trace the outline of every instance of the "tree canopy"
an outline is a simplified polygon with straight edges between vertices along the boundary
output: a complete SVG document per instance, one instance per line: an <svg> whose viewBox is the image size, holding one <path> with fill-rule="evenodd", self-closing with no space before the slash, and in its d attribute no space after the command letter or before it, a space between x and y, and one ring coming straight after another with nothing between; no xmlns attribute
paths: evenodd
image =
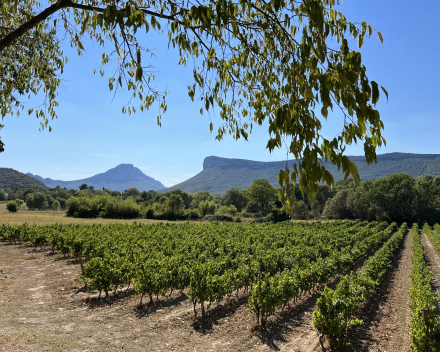
<svg viewBox="0 0 440 352"><path fill-rule="evenodd" d="M61 41L67 38L79 53L85 48L83 42L87 38L101 45L111 43L103 48L101 75L109 62L117 62L118 69L108 82L110 91L122 87L133 94L133 99L121 110L126 113L146 110L156 103L161 110L156 120L160 126L162 114L167 110L166 93L153 88L153 68L148 60L151 50L141 39L140 32L158 31L170 45L178 49L177 63L184 66L192 64L194 80L188 84L188 96L202 105L200 111L220 115L221 123L216 130L216 138L220 140L228 133L237 139L247 138L255 125L269 124L267 148L271 151L284 145L298 163L280 179L281 186L298 182L302 192L312 197L317 194L319 182L333 183L333 177L321 162L329 160L344 172L347 178L351 173L357 183L359 179L356 165L344 155L346 146L360 141L364 143L365 156L368 163L376 162L376 148L386 142L382 135L383 123L375 106L378 101L381 87L387 97L386 90L368 77L359 52L349 47L349 39L357 39L358 47L362 47L365 37L370 37L376 31L367 22L355 23L348 21L334 0L210 0L195 1L153 0L48 0L44 2L33 0L7 0L0 3L0 115L17 114L24 108L23 98L43 90L46 97L42 108L27 110L41 118L42 129L49 126L50 119L57 118L57 91L60 85L60 76L67 61L61 50ZM327 119L332 110L337 110L343 114L343 129L338 136L328 139L321 134L322 120ZM212 132L215 125L210 121L209 127ZM381 33L377 32L379 40L383 41ZM292 195L283 192L287 200Z"/></svg>

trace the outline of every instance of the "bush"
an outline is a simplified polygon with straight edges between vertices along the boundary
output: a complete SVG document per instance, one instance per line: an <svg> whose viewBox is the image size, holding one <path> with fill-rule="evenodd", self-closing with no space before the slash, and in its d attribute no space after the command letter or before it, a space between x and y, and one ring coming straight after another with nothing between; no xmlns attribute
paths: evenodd
<svg viewBox="0 0 440 352"><path fill-rule="evenodd" d="M241 222L241 218L238 216L233 220L236 222Z"/></svg>
<svg viewBox="0 0 440 352"><path fill-rule="evenodd" d="M205 215L203 218L203 220L212 221L226 221L231 222L233 221L233 217L229 216L230 215L220 214L216 214L212 215Z"/></svg>
<svg viewBox="0 0 440 352"><path fill-rule="evenodd" d="M60 209L60 205L59 201L55 200L52 204L52 208L55 212L56 211Z"/></svg>
<svg viewBox="0 0 440 352"><path fill-rule="evenodd" d="M16 199L15 201L17 204L20 209L23 204L25 202L21 199Z"/></svg>
<svg viewBox="0 0 440 352"><path fill-rule="evenodd" d="M228 214L233 216L237 214L237 209L234 205L231 205L227 206L220 206L217 211L217 213L222 214Z"/></svg>
<svg viewBox="0 0 440 352"><path fill-rule="evenodd" d="M145 213L145 217L148 219L153 219L154 217L154 209L150 207L148 207Z"/></svg>
<svg viewBox="0 0 440 352"><path fill-rule="evenodd" d="M201 216L198 210L197 209L193 209L189 208L191 209L186 209L184 212L184 217L189 220L196 220L201 218Z"/></svg>
<svg viewBox="0 0 440 352"><path fill-rule="evenodd" d="M201 201L199 204L199 210L202 215L212 215L215 213L216 207L215 203L213 201L209 201L207 200L205 201Z"/></svg>
<svg viewBox="0 0 440 352"><path fill-rule="evenodd" d="M275 206L274 205L266 218L268 220L266 221L275 222L273 223L285 221L289 220L289 217L284 208L279 208Z"/></svg>
<svg viewBox="0 0 440 352"><path fill-rule="evenodd" d="M241 215L241 217L246 218L253 218L253 214L246 212L242 212Z"/></svg>
<svg viewBox="0 0 440 352"><path fill-rule="evenodd" d="M9 201L11 202L8 202L6 207L9 212L17 212L19 208L18 204L14 201Z"/></svg>

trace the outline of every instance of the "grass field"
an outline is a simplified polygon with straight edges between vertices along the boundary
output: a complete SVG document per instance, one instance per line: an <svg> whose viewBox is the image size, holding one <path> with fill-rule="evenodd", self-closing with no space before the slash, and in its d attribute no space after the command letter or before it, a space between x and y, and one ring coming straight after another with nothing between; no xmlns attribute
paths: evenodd
<svg viewBox="0 0 440 352"><path fill-rule="evenodd" d="M101 218L91 219L85 219L68 217L65 215L65 211L54 211L50 210L44 211L32 211L25 208L20 209L17 213L11 213L6 210L6 204L0 204L0 224L10 224L12 225L26 223L30 224L43 225L58 223L66 224L68 223L91 224L97 223L101 224L114 223L130 223L134 222L143 223L150 223L161 222L160 220L140 219L121 220L117 219L105 219Z"/></svg>

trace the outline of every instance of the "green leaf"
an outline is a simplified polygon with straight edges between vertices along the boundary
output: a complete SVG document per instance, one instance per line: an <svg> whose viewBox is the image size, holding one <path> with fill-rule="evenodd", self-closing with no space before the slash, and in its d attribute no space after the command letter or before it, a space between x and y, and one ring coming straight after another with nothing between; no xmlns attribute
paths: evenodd
<svg viewBox="0 0 440 352"><path fill-rule="evenodd" d="M385 94L387 99L388 102L388 93L386 89L382 86L381 87L381 88Z"/></svg>
<svg viewBox="0 0 440 352"><path fill-rule="evenodd" d="M378 102L379 98L379 93L378 84L374 81L371 82L372 90L372 103L375 104Z"/></svg>

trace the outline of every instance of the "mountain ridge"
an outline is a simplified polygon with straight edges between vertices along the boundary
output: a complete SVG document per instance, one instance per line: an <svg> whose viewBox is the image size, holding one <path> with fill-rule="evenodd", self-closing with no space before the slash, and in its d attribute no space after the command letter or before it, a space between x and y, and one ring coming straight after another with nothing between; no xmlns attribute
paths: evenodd
<svg viewBox="0 0 440 352"><path fill-rule="evenodd" d="M175 189L179 189L193 193L201 190L205 190L217 195L223 195L227 189L234 187L245 189L249 187L253 180L261 178L268 179L271 184L278 188L277 176L280 169L285 169L286 161L274 161L266 162L243 159L225 158L213 156L209 156L204 159L202 171L189 179L178 184L160 191L169 191ZM360 177L362 181L379 178L392 173L396 173L405 172L415 177L425 174L431 174L436 176L440 176L440 154L391 153L385 153L377 156L378 163L368 165L365 161L365 156L348 156L350 160L355 161L358 165ZM335 182L343 178L343 173L337 170L337 167L333 164L323 162L335 178ZM289 160L288 165L291 170L296 160Z"/></svg>
<svg viewBox="0 0 440 352"><path fill-rule="evenodd" d="M93 186L96 189L104 188L121 192L129 188L133 187L137 188L141 191L157 190L165 187L162 183L149 176L145 175L140 169L131 164L120 164L115 167L106 171L84 179L68 181L56 180L49 178L44 178L40 176L27 173L27 175L35 178L41 181L48 187L53 188L58 185L70 189L78 189L81 184L85 184Z"/></svg>

